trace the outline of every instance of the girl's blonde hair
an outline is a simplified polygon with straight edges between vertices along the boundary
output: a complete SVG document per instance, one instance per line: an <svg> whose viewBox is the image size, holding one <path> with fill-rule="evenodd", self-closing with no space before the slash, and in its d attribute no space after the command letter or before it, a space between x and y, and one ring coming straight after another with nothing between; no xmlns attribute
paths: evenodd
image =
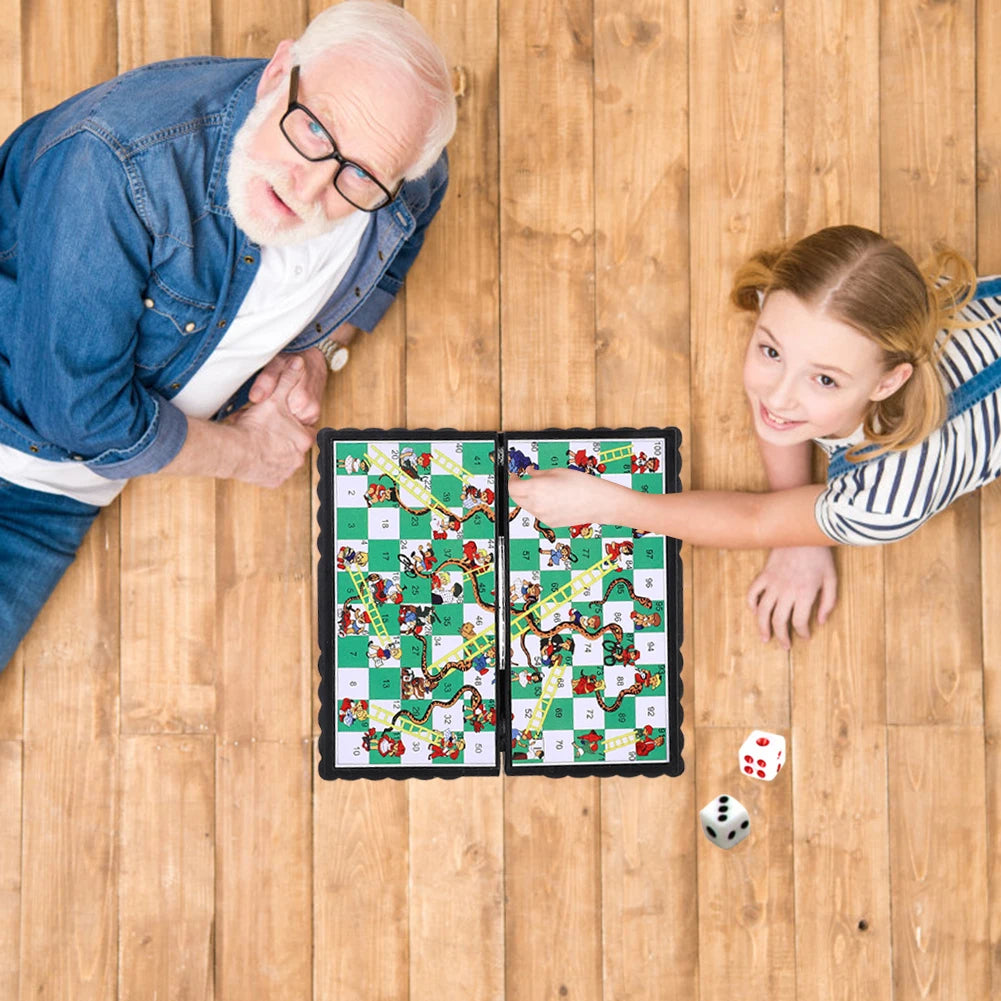
<svg viewBox="0 0 1001 1001"><path fill-rule="evenodd" d="M803 303L859 331L883 349L886 372L903 362L913 365L913 375L889 398L869 403L863 421L865 441L850 448L845 457L850 461L872 458L890 451L903 450L923 440L944 422L948 403L937 364L961 309L975 293L976 277L972 265L956 251L941 246L919 267L903 249L874 231L851 225L827 227L792 244L756 253L736 273L730 299L742 310L759 311L769 293L780 290L792 293Z"/></svg>

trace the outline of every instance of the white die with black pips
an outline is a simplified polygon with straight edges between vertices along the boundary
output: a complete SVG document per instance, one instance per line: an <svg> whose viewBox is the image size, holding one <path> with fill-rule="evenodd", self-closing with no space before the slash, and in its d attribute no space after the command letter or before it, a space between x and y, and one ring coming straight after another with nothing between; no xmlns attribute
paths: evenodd
<svg viewBox="0 0 1001 1001"><path fill-rule="evenodd" d="M733 847L748 836L750 825L748 813L741 803L731 796L724 794L714 799L700 811L700 820L704 834L712 842L725 850Z"/></svg>

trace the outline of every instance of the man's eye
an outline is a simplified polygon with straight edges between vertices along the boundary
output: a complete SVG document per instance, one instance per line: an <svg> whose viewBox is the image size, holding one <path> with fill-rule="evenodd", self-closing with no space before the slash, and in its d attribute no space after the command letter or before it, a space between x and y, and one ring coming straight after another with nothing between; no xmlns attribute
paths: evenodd
<svg viewBox="0 0 1001 1001"><path fill-rule="evenodd" d="M310 121L309 128L311 135L317 138L325 138L323 129L319 124L314 121Z"/></svg>

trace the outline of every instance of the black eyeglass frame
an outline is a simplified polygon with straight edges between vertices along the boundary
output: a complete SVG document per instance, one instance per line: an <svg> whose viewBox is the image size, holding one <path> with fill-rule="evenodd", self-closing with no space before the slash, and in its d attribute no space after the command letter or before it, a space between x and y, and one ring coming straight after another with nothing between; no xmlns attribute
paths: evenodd
<svg viewBox="0 0 1001 1001"><path fill-rule="evenodd" d="M383 185L371 172L361 165L342 156L333 138L324 126L310 109L297 101L300 65L294 65L291 70L288 106L279 123L281 131L286 140L299 155L311 162L321 162L334 159L339 165L332 179L333 185L340 195L352 205L362 211L372 213L380 210L393 201L399 192L403 182L392 192ZM286 130L285 125L287 119L294 111L301 111L318 127L331 147L332 152L319 156L310 156L299 148ZM338 186L337 181L344 169L349 167L360 172L373 181L385 195L385 200L374 206L367 207L358 204Z"/></svg>

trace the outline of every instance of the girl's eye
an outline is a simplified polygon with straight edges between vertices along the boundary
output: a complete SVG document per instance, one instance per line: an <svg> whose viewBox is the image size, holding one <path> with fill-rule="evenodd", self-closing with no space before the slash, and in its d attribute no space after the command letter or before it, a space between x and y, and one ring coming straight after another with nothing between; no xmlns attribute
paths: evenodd
<svg viewBox="0 0 1001 1001"><path fill-rule="evenodd" d="M779 351L774 347L767 344L761 344L761 350L765 357L771 360L776 360L779 356Z"/></svg>
<svg viewBox="0 0 1001 1001"><path fill-rule="evenodd" d="M833 378L825 374L818 375L818 380L823 387L828 388L833 388L837 387L837 383Z"/></svg>

